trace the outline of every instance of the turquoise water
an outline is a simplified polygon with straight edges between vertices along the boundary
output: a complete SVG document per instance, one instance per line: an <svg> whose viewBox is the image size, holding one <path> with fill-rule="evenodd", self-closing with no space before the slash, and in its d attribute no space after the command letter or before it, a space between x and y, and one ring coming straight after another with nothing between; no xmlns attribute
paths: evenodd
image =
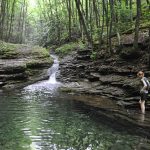
<svg viewBox="0 0 150 150"><path fill-rule="evenodd" d="M0 98L0 150L106 150L117 146L120 150L123 149L134 149L140 144L145 142L144 139L138 136L130 135L124 131L120 132L107 126L103 124L91 115L90 112L84 111L79 106L69 95L65 95L59 94L53 87L47 90L38 88L31 91L29 90L14 91L14 92L1 93Z"/></svg>

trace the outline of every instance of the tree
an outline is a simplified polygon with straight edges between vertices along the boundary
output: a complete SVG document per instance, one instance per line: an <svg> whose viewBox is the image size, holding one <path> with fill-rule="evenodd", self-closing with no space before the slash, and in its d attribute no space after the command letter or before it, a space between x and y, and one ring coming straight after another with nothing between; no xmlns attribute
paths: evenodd
<svg viewBox="0 0 150 150"><path fill-rule="evenodd" d="M141 0L136 0L136 4L137 12L135 26L135 30L134 43L134 48L137 49L138 48L138 44L139 32L140 21L141 13Z"/></svg>
<svg viewBox="0 0 150 150"><path fill-rule="evenodd" d="M91 46L92 44L92 40L89 34L88 29L86 25L84 17L82 12L81 11L80 7L82 6L80 6L81 4L80 0L75 0L76 6L78 11L79 17L79 19L83 27L85 33L88 41Z"/></svg>

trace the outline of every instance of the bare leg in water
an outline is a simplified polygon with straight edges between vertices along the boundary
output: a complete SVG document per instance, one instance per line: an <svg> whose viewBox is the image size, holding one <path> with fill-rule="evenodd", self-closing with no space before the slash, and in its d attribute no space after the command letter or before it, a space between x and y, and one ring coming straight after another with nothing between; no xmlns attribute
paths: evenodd
<svg viewBox="0 0 150 150"><path fill-rule="evenodd" d="M145 114L145 101L144 100L141 100L139 101L140 105L142 114Z"/></svg>

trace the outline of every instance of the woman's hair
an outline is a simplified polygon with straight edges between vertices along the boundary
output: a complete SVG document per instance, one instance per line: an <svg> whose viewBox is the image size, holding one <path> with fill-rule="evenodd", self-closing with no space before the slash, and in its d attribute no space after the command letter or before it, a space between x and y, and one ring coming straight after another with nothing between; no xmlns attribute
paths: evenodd
<svg viewBox="0 0 150 150"><path fill-rule="evenodd" d="M139 71L137 74L137 76L144 75L144 72L143 71Z"/></svg>

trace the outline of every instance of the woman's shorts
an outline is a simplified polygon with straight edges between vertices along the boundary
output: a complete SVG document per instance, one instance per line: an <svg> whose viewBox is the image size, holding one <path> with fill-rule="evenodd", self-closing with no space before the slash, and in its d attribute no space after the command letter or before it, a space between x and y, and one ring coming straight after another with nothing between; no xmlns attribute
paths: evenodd
<svg viewBox="0 0 150 150"><path fill-rule="evenodd" d="M141 93L140 96L142 101L143 101L147 100L148 94L149 93Z"/></svg>

